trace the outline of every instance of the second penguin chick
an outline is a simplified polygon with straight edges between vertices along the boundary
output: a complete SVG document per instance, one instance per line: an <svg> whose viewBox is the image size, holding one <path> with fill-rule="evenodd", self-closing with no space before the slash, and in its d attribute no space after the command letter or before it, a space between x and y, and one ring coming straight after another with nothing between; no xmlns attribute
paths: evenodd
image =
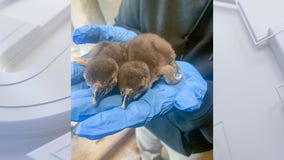
<svg viewBox="0 0 284 160"><path fill-rule="evenodd" d="M119 71L119 78L118 83L121 93L123 97L122 108L125 108L125 106L128 102L137 98L148 88L156 81L162 76L168 84L175 84L179 82L182 78L182 74L179 74L177 78L176 76L179 72L178 66L176 65L175 60L176 55L170 44L165 40L157 35L149 33L141 34L134 39L126 43L125 46L128 59L128 62L122 65Z"/></svg>
<svg viewBox="0 0 284 160"><path fill-rule="evenodd" d="M125 109L129 102L139 97L146 89L150 87L151 83L150 72L149 68L146 63L138 61L131 61L124 63L119 70L119 74L118 79L120 93L123 97L123 101L121 107L123 109Z"/></svg>
<svg viewBox="0 0 284 160"><path fill-rule="evenodd" d="M80 64L84 65L86 68L84 73L84 77L87 83L90 87L92 87L93 92L92 101L93 104L97 104L102 98L117 86L119 66L125 61L126 57L124 52L123 49L119 43L111 42L103 41L105 42L100 42L96 48L92 50L89 56L90 57L85 59L79 58L75 58L74 60Z"/></svg>

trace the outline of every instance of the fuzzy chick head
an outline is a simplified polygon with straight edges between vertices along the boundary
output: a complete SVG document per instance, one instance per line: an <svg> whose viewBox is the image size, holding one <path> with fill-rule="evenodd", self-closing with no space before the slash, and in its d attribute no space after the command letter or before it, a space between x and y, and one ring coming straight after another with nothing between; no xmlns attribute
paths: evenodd
<svg viewBox="0 0 284 160"><path fill-rule="evenodd" d="M93 90L93 98L92 100L93 104L96 104L107 94L117 85L118 66L114 60L109 58L110 59L106 58L104 59L100 59L96 60L96 59L89 62L84 73L84 77L87 83Z"/></svg>
<svg viewBox="0 0 284 160"><path fill-rule="evenodd" d="M136 99L149 87L150 79L150 72L148 67L145 63L137 61L131 61L124 64L123 64L119 70L118 83L121 95L123 96L122 108L126 108L124 107L131 101Z"/></svg>

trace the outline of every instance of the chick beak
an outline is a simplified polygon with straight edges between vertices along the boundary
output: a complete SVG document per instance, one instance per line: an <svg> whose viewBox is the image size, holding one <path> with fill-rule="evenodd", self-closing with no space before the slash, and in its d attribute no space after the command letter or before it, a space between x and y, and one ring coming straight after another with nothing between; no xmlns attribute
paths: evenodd
<svg viewBox="0 0 284 160"><path fill-rule="evenodd" d="M95 86L93 88L92 103L95 105L97 103L96 96L98 88L99 87Z"/></svg>
<svg viewBox="0 0 284 160"><path fill-rule="evenodd" d="M92 103L95 105L102 99L105 94L104 95L105 91L104 89L99 87L95 85L93 86L93 90Z"/></svg>
<svg viewBox="0 0 284 160"><path fill-rule="evenodd" d="M128 98L128 95L126 93L123 97L121 108L124 109L126 108L126 102Z"/></svg>
<svg viewBox="0 0 284 160"><path fill-rule="evenodd" d="M92 100L92 104L96 105L97 102L95 96L93 94Z"/></svg>

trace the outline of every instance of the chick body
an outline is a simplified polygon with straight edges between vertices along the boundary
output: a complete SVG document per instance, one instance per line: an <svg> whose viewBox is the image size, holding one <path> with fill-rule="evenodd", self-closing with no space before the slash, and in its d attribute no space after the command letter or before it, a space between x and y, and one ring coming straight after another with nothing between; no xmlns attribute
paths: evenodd
<svg viewBox="0 0 284 160"><path fill-rule="evenodd" d="M145 33L147 34L142 34L133 40L128 42L126 45L127 51L126 49L128 60L129 61L140 61L146 63L149 68L150 74L150 84L151 84L157 80L158 80L160 76L164 76L166 82L170 84L174 84L178 82L179 81L181 77L177 78L175 78L177 71L178 73L178 68L175 62L175 60L176 56L174 51L170 44L165 40L157 35L149 33Z"/></svg>
<svg viewBox="0 0 284 160"><path fill-rule="evenodd" d="M126 61L125 53L121 44L114 42L103 41L103 42L98 43L98 45L91 51L88 59L77 58L75 61L85 66L86 68L84 73L84 77L88 85L92 87L93 91L93 98L92 100L93 104L97 104L102 98L117 86L119 67L121 65Z"/></svg>
<svg viewBox="0 0 284 160"><path fill-rule="evenodd" d="M123 100L122 108L125 108L126 104L129 101L138 98L146 89L151 87L154 82L163 76L168 84L176 84L181 80L182 76L181 73L178 78L176 75L179 71L175 61L175 53L170 44L165 40L157 35L149 33L138 35L136 38L124 44L104 41L99 43L97 47L92 50L88 59L77 59L77 62L87 66L84 75L86 81L93 89L93 104L97 103L118 84Z"/></svg>
<svg viewBox="0 0 284 160"><path fill-rule="evenodd" d="M178 78L176 75L179 71L179 70L175 62L175 53L171 46L167 41L160 37L154 34L146 33L138 36L134 39L126 43L125 45L127 56L127 61L120 68L119 72L118 83L121 93L124 98L123 101L122 108L125 108L127 101L136 99L148 88L156 81L162 76L163 76L168 84L176 84L181 80L182 76L181 73Z"/></svg>

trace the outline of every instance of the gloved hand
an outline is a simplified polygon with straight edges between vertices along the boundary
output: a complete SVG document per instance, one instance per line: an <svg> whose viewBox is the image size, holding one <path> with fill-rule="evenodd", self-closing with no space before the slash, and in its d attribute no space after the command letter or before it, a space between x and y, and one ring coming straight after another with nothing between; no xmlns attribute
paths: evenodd
<svg viewBox="0 0 284 160"><path fill-rule="evenodd" d="M112 105L107 103L104 106L104 99L100 105L105 107L95 107L93 106L90 98L92 95L91 89L86 83L83 77L83 73L85 69L85 67L75 62L71 62L71 103L71 121L75 121L79 122L97 113L105 110L109 108L114 107ZM134 38L138 35L133 32L120 27L109 26L103 25L85 25L85 26L78 28L74 31L72 36L74 43L78 44L93 43L97 43L104 40L116 42L125 42ZM88 57L88 53L82 57L86 58ZM115 98L111 98L111 102L115 100ZM118 95L115 97L120 98L120 96Z"/></svg>
<svg viewBox="0 0 284 160"><path fill-rule="evenodd" d="M121 27L117 27L104 25L86 25L84 26L79 28L74 31L72 36L74 43L78 44L93 43L98 43L99 41L106 40L116 42L125 42L136 37L138 35L137 34L131 31L125 29Z"/></svg>
<svg viewBox="0 0 284 160"><path fill-rule="evenodd" d="M185 62L177 62L183 75L183 79L176 85L169 85L162 79L157 82L156 84L137 100L129 104L125 110L120 108L122 97L119 95L110 96L103 99L98 106L93 106L91 101L92 93L90 88L85 83L82 77L83 67L75 63L72 63L72 74L71 78L72 88L72 92L71 97L72 101L71 120L81 122L78 127L76 133L78 136L85 137L89 139L97 139L114 133L126 128L143 126L146 123L157 117L162 116L169 112L174 107L187 112L199 109L207 89L207 84L196 69L191 65ZM127 33L119 34L115 32L107 32L106 28L109 29L109 27L100 26L95 28L105 31L96 31L96 33L103 33L108 36L101 35L101 37L114 37L109 34L124 35L131 35ZM86 37L90 35L94 36L93 31L86 35L85 32L80 32ZM111 31L115 30L116 27L112 27ZM130 31L124 30L123 32L132 32ZM119 40L116 38L112 38L112 40ZM79 39L81 43L84 39ZM127 40L124 36L123 40ZM87 38L89 43L90 38ZM76 30L75 33L79 33Z"/></svg>

